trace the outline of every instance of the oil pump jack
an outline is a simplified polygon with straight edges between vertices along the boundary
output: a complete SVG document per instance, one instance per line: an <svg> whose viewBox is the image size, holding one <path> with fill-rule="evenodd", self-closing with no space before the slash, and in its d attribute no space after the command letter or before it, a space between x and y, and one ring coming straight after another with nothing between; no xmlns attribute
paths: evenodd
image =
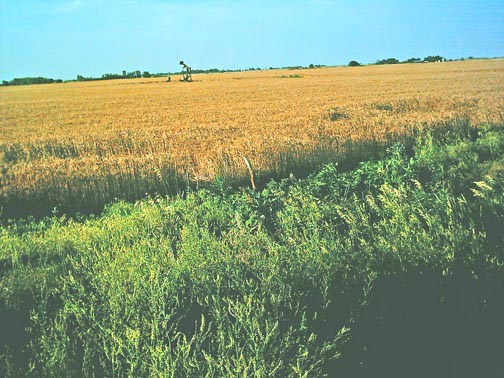
<svg viewBox="0 0 504 378"><path fill-rule="evenodd" d="M185 62L181 60L180 63L180 65L182 65L185 71L184 75L182 79L179 80L181 81L188 82L192 82L192 71L191 67L184 63Z"/></svg>

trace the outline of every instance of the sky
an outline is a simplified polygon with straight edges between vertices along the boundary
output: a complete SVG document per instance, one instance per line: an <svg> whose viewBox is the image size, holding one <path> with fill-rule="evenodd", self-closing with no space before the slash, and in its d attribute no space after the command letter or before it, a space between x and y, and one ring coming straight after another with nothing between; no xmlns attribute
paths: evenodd
<svg viewBox="0 0 504 378"><path fill-rule="evenodd" d="M352 1L306 0L235 1L223 0L208 1L188 0L0 0L0 80L10 80L16 77L42 76L58 79L74 79L77 75L90 76L138 70L154 73L180 71L179 61L183 60L195 69L238 69L279 67L315 64L332 65L346 65L352 59L365 64L388 58L407 59L413 57L423 58L430 55L440 55L447 58L504 56L504 0L424 0L390 1L356 0Z"/></svg>

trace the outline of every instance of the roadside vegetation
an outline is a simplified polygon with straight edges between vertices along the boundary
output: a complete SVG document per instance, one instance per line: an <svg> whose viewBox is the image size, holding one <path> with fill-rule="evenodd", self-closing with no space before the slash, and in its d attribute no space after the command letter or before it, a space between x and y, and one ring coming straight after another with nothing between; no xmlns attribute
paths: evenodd
<svg viewBox="0 0 504 378"><path fill-rule="evenodd" d="M267 183L261 190L231 189L224 180L216 178L210 188L191 190L175 198L149 197L134 203L118 201L96 216L62 216L4 221L0 233L0 325L3 338L0 347L0 376L179 377L378 377L503 377L502 355L504 335L504 139L503 126L470 127L465 123L448 128L428 130L410 143L396 143L371 160L352 165L327 164L306 178L292 177Z"/></svg>

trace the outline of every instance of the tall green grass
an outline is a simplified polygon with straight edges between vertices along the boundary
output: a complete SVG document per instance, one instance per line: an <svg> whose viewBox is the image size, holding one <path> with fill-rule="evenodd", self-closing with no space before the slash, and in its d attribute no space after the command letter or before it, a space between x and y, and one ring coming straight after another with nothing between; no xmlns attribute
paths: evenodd
<svg viewBox="0 0 504 378"><path fill-rule="evenodd" d="M502 351L504 306L504 135L500 127L474 132L424 136L411 145L396 144L380 159L361 163L354 169L343 172L332 163L304 179L291 178L269 183L260 191L230 189L223 181L216 181L211 188L191 191L183 198L167 199L155 196L135 203L119 202L109 205L101 215L88 217L61 217L5 222L0 235L0 326L2 330L0 376L180 377L461 376L498 376L504 372L498 350Z"/></svg>

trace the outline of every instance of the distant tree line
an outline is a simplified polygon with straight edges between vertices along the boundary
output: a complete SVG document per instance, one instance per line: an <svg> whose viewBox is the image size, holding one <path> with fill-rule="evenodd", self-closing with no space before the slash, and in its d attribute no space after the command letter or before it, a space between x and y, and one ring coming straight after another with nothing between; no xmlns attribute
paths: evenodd
<svg viewBox="0 0 504 378"><path fill-rule="evenodd" d="M167 74L161 73L152 74L147 71L142 72L139 70L128 72L123 69L122 74L118 74L108 73L104 74L100 77L85 77L81 75L77 75L76 81L87 81L104 80L117 79L140 78L148 78L153 77L164 76Z"/></svg>
<svg viewBox="0 0 504 378"><path fill-rule="evenodd" d="M121 74L106 73L99 77L88 77L78 74L75 80L68 80L64 81L91 81L117 79L142 78L161 77L180 74L180 72L154 73L137 70L129 72L124 69ZM454 61L451 59L447 59L439 55L429 56L422 59L413 57L403 61L394 58L390 58L378 60L373 64L377 65L392 64L415 63L440 62L447 61ZM21 85L37 84L56 83L63 83L62 79L56 79L40 77L27 77L23 78L15 78L9 81L2 81L0 86ZM192 73L196 74L209 73L216 73L235 72L261 70L263 68L254 68L252 67L244 70L240 69L227 69L229 70L215 68L207 69L193 69ZM291 66L281 67L281 69L314 69L326 67L326 65L316 64L311 64L307 66ZM362 64L355 60L349 62L348 66L361 66ZM279 67L269 67L270 70L279 69ZM454 59L464 61L466 58ZM476 59L471 56L466 59Z"/></svg>
<svg viewBox="0 0 504 378"><path fill-rule="evenodd" d="M108 73L104 74L100 77L88 77L78 74L74 80L67 80L64 82L79 81L92 81L103 80L120 79L141 78L162 77L177 74L180 72L155 73L151 73L148 71L143 71L137 70L129 72L124 69L121 74ZM8 81L3 80L0 85L4 86L17 85L44 84L49 83L63 83L63 80L59 79L46 78L42 77L27 77L23 78L18 78ZM234 72L238 70L225 70L214 68L210 69L204 70L192 70L193 73L213 73Z"/></svg>
<svg viewBox="0 0 504 378"><path fill-rule="evenodd" d="M391 64L412 63L417 63L438 62L442 62L447 60L444 57L437 55L433 56L428 56L423 59L423 60L419 58L410 58L404 61L400 61L396 58L392 58L384 59L376 61L375 65Z"/></svg>
<svg viewBox="0 0 504 378"><path fill-rule="evenodd" d="M56 79L41 77L25 77L23 78L14 78L13 80L7 81L2 81L2 85L5 86L28 85L33 84L60 83L64 81L60 79Z"/></svg>
<svg viewBox="0 0 504 378"><path fill-rule="evenodd" d="M373 64L378 65L396 64L411 63L421 63L436 62L440 62L447 61L447 59L439 55L433 56L428 56L423 59L414 57L403 61L399 61L398 59L394 58L390 58L378 60ZM348 66L354 67L363 65L357 61L353 60L348 63ZM463 58L460 60L464 60Z"/></svg>
<svg viewBox="0 0 504 378"><path fill-rule="evenodd" d="M210 68L212 69L201 70L203 69L192 69L192 73L197 73L195 74L202 73L219 73L232 72L236 72L241 70L227 70L215 68Z"/></svg>
<svg viewBox="0 0 504 378"><path fill-rule="evenodd" d="M81 75L77 75L76 81L87 81L100 80L121 79L140 78L163 77L163 76L179 74L180 72L155 73L151 73L148 71L143 71L137 70L129 72L123 69L122 74L114 74L110 73L104 74L100 77L85 77ZM203 70L199 69L193 69L192 72L193 74L204 73L215 73L232 72L237 70L225 70L214 68L210 69Z"/></svg>
<svg viewBox="0 0 504 378"><path fill-rule="evenodd" d="M270 66L269 68L265 68L265 70L269 69L270 70L287 69L291 70L298 69L313 69L327 67L327 65L315 64L311 64L307 66L298 65L294 66L292 66L274 67ZM250 68L247 70L261 70L261 68Z"/></svg>

